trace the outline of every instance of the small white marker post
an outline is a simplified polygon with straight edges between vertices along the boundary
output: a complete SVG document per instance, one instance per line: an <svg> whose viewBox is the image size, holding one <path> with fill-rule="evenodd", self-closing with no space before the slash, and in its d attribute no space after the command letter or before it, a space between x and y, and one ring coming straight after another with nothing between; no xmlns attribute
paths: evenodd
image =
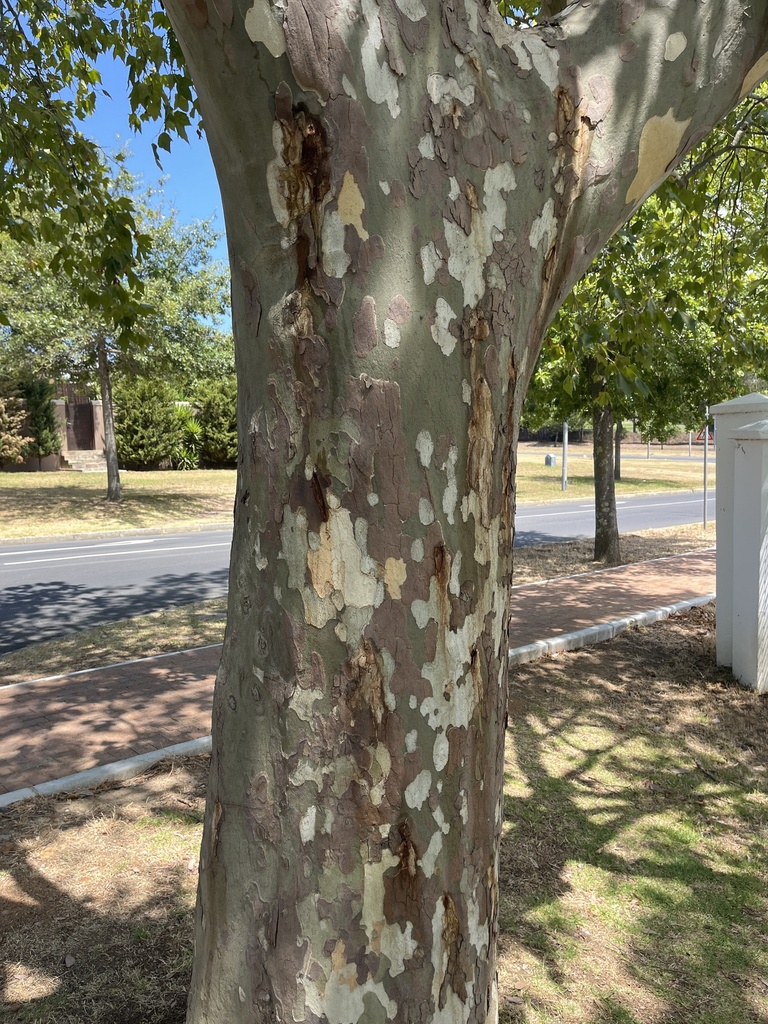
<svg viewBox="0 0 768 1024"><path fill-rule="evenodd" d="M563 430L562 441L562 468L561 489L564 493L568 488L568 450L569 432L568 423L564 421L562 429Z"/></svg>
<svg viewBox="0 0 768 1024"><path fill-rule="evenodd" d="M707 530L707 495L710 485L710 407L708 406L705 415L705 519L703 519L703 524Z"/></svg>
<svg viewBox="0 0 768 1024"><path fill-rule="evenodd" d="M688 446L689 452L688 450L689 458L693 457L692 456L692 431L689 431L688 436Z"/></svg>

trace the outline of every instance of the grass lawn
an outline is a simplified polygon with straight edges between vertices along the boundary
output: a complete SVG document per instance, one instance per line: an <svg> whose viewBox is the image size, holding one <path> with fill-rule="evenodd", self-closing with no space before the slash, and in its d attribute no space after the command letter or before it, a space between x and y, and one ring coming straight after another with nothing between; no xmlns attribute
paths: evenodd
<svg viewBox="0 0 768 1024"><path fill-rule="evenodd" d="M118 505L105 501L106 474L48 473L0 473L0 540L151 528L183 529L231 521L236 479L235 470L201 470L184 472L120 472L125 496ZM518 501L532 503L593 497L592 459L573 455L569 467L569 491L561 491L561 468L543 466L546 447L521 445L517 475ZM618 497L647 492L700 489L702 485L701 460L680 461L655 455L652 460L624 460L623 480L616 485ZM714 467L710 467L710 486L714 486Z"/></svg>
<svg viewBox="0 0 768 1024"><path fill-rule="evenodd" d="M614 642L516 668L511 683L506 753L505 822L500 859L500 1024L765 1024L768 1014L768 701L735 686L727 672L715 668L713 610L696 609L691 615L625 634ZM192 955L192 920L207 761L195 758L157 766L141 779L74 798L30 801L0 817L0 987L6 1021L27 1024L182 1024Z"/></svg>
<svg viewBox="0 0 768 1024"><path fill-rule="evenodd" d="M145 528L183 528L221 522L231 522L235 487L235 470L198 470L185 472L121 472L124 494L123 500L117 504L106 502L106 473L0 473L0 539L106 532Z"/></svg>

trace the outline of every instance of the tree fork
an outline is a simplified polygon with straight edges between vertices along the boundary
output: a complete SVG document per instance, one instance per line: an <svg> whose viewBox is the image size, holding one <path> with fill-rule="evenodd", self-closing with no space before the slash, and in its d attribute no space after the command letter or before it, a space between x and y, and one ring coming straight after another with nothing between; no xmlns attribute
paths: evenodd
<svg viewBox="0 0 768 1024"><path fill-rule="evenodd" d="M515 438L522 400L548 320L599 248L760 69L766 49L767 6L683 0L656 11L613 1L569 9L549 26L518 31L476 0L248 0L167 0L168 10L195 80L223 196L231 259L241 438L227 633L214 702L212 769L202 853L189 1024L254 1022L495 1021L496 853L501 822ZM699 21L739 42L709 57L688 36ZM660 42L668 57L650 89L640 73Z"/></svg>

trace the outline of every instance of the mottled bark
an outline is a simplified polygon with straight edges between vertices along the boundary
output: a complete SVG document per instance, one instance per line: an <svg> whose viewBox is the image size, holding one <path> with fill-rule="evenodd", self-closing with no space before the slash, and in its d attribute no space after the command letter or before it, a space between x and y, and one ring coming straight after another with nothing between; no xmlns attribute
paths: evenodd
<svg viewBox="0 0 768 1024"><path fill-rule="evenodd" d="M624 435L623 423L619 421L615 424L614 447L613 472L613 479L618 483L621 479L621 446Z"/></svg>
<svg viewBox="0 0 768 1024"><path fill-rule="evenodd" d="M112 397L111 378L106 340L103 336L98 336L97 341L97 359L104 429L105 445L104 451L107 467L107 500L113 502L119 502L122 496L114 424L114 413Z"/></svg>
<svg viewBox="0 0 768 1024"><path fill-rule="evenodd" d="M614 480L614 420L612 407L609 403L601 404L594 402L592 413L593 441L593 459L595 490L595 534L594 559L610 565L619 564L621 560Z"/></svg>
<svg viewBox="0 0 768 1024"><path fill-rule="evenodd" d="M735 103L743 82L766 49L766 4L679 2L643 14L644 3L579 4L557 24L536 30L513 30L487 5L468 0L168 0L167 5L197 85L224 202L232 271L241 440L227 633L214 702L212 771L202 853L189 1024L263 1022L494 1022L497 854L500 831L515 440L521 402L548 320L597 250L709 124ZM729 40L716 59L691 25Z"/></svg>

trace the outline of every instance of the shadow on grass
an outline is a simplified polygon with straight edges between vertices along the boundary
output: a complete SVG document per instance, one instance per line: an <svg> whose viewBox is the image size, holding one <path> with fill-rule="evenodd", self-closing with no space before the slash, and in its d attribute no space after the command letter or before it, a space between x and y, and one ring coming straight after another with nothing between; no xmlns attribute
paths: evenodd
<svg viewBox="0 0 768 1024"><path fill-rule="evenodd" d="M4 855L0 880L0 992L9 993L0 1015L4 1021L19 1024L184 1024L192 957L193 896L196 874L190 870L190 851L196 851L200 832L196 814L184 814L174 793L147 799L149 817L138 817L141 807L126 817L100 794L101 805L78 807L89 800L47 804L48 812L22 810L18 815L0 815L0 831L14 837ZM194 804L202 802L207 764L201 763L192 770L198 775ZM92 847L99 830L105 833L106 854ZM57 830L47 838L45 830L50 823ZM51 843L41 842L37 830Z"/></svg>
<svg viewBox="0 0 768 1024"><path fill-rule="evenodd" d="M515 668L511 687L506 813L509 826L502 844L502 946L512 976L535 979L526 986L527 1006L507 1007L501 1020L543 1022L554 1018L587 1024L764 1024L768 1019L768 906L766 902L768 790L762 769L768 754L768 702L737 687L704 649L710 642L697 637L695 624L686 634L662 626L556 660Z"/></svg>
<svg viewBox="0 0 768 1024"><path fill-rule="evenodd" d="M59 582L25 584L8 587L0 591L0 657L34 643L66 636L104 624L161 610L225 596L227 592L228 569L222 568L215 571L157 575L145 584L126 585L117 589Z"/></svg>

